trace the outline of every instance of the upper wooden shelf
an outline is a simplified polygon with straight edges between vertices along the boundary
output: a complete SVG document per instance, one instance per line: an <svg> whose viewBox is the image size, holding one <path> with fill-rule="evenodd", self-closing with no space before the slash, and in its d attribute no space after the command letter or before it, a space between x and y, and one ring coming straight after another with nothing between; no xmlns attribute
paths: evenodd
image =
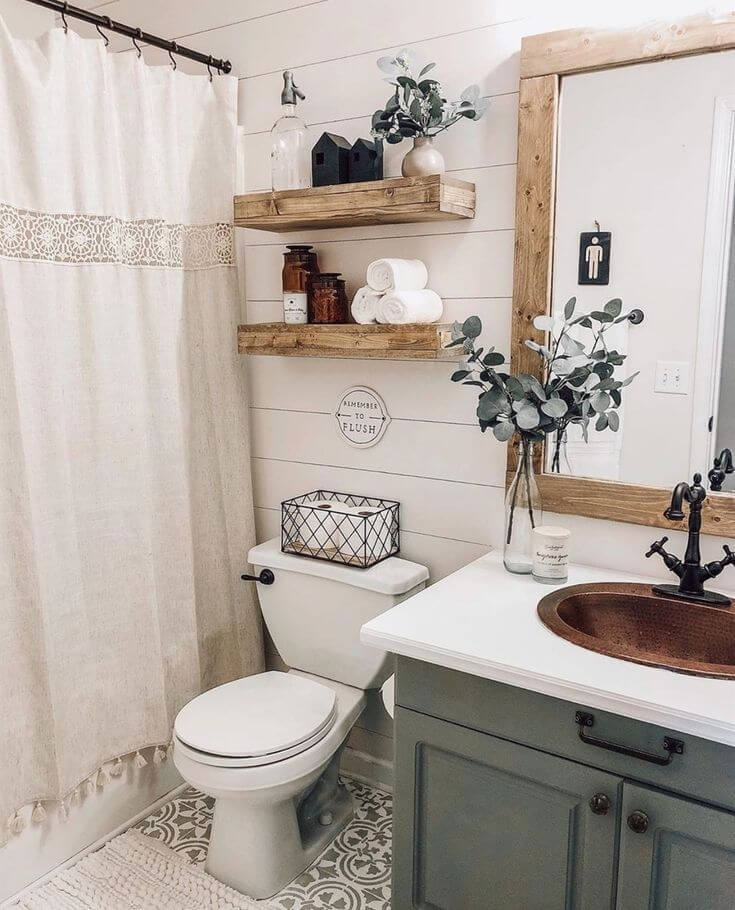
<svg viewBox="0 0 735 910"><path fill-rule="evenodd" d="M263 355L298 356L303 357L438 360L456 360L461 356L455 348L445 348L451 338L451 326L438 324L383 325L375 324L364 325L352 324L324 325L315 324L289 325L282 323L242 325L238 326L238 349L240 353Z"/></svg>
<svg viewBox="0 0 735 910"><path fill-rule="evenodd" d="M431 175L422 177L394 178L378 181L235 196L234 201L234 222L236 226L278 232L385 224L423 222L473 218L475 213L475 184L442 175Z"/></svg>

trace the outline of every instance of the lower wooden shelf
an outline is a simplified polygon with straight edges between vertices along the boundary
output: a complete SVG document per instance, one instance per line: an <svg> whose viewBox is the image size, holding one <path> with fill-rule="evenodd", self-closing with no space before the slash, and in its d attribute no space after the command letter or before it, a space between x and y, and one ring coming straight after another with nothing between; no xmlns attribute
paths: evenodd
<svg viewBox="0 0 735 910"><path fill-rule="evenodd" d="M243 324L238 327L238 349L240 353L259 355L341 358L407 359L426 360L456 360L461 357L456 348L445 349L451 338L451 326L443 324L369 325L348 324L330 325L288 325L284 323Z"/></svg>

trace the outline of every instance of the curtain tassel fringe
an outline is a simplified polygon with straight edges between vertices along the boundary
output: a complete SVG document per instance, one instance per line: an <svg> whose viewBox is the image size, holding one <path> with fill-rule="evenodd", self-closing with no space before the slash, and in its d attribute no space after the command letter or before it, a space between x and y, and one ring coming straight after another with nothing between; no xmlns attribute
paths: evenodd
<svg viewBox="0 0 735 910"><path fill-rule="evenodd" d="M25 829L25 819L17 811L8 819L7 826L10 833L16 835L20 834Z"/></svg>
<svg viewBox="0 0 735 910"><path fill-rule="evenodd" d="M122 761L119 756L110 769L110 775L115 778L122 776L124 770L124 766Z"/></svg>
<svg viewBox="0 0 735 910"><path fill-rule="evenodd" d="M39 824L45 821L47 817L47 813L44 807L41 802L37 802L35 805L31 815L31 819L33 823Z"/></svg>
<svg viewBox="0 0 735 910"><path fill-rule="evenodd" d="M133 764L136 769L141 769L147 766L148 762L144 756L140 751L137 751L133 759Z"/></svg>
<svg viewBox="0 0 735 910"><path fill-rule="evenodd" d="M82 799L82 793L80 787L77 787L73 792L71 796L70 801L71 805L76 806L81 805Z"/></svg>
<svg viewBox="0 0 735 910"><path fill-rule="evenodd" d="M97 772L94 772L86 781L87 792L89 795L93 795L97 788Z"/></svg>
<svg viewBox="0 0 735 910"><path fill-rule="evenodd" d="M65 822L68 821L69 815L69 811L67 805L64 801L60 801L58 808L58 817L61 822Z"/></svg>
<svg viewBox="0 0 735 910"><path fill-rule="evenodd" d="M97 774L97 787L102 788L110 782L110 773L106 766L102 766L99 770Z"/></svg>
<svg viewBox="0 0 735 910"><path fill-rule="evenodd" d="M157 766L162 764L166 759L166 752L158 746L155 749L153 757L153 764Z"/></svg>

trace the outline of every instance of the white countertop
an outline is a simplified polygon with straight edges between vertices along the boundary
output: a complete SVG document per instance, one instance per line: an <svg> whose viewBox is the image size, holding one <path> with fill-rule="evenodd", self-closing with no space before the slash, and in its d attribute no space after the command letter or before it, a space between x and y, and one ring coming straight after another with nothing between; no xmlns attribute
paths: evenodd
<svg viewBox="0 0 735 910"><path fill-rule="evenodd" d="M735 747L735 682L691 676L649 667L601 655L565 641L546 628L536 614L538 600L558 587L536 583L530 576L513 575L505 571L500 554L490 553L362 626L362 642L404 656L607 711ZM653 579L588 566L571 566L568 585L607 581L652 583Z"/></svg>

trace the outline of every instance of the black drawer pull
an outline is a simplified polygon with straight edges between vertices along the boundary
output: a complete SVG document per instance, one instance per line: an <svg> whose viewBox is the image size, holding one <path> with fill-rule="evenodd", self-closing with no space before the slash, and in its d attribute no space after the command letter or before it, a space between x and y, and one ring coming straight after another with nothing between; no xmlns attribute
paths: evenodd
<svg viewBox="0 0 735 910"><path fill-rule="evenodd" d="M585 735L585 728L594 726L594 715L586 712L577 711L575 715L575 722L578 726L578 733L580 740L586 744L628 756L661 766L666 766L671 762L674 755L682 755L684 751L684 742L674 738L666 736L663 741L663 747L666 752L666 756L660 756L645 751Z"/></svg>

